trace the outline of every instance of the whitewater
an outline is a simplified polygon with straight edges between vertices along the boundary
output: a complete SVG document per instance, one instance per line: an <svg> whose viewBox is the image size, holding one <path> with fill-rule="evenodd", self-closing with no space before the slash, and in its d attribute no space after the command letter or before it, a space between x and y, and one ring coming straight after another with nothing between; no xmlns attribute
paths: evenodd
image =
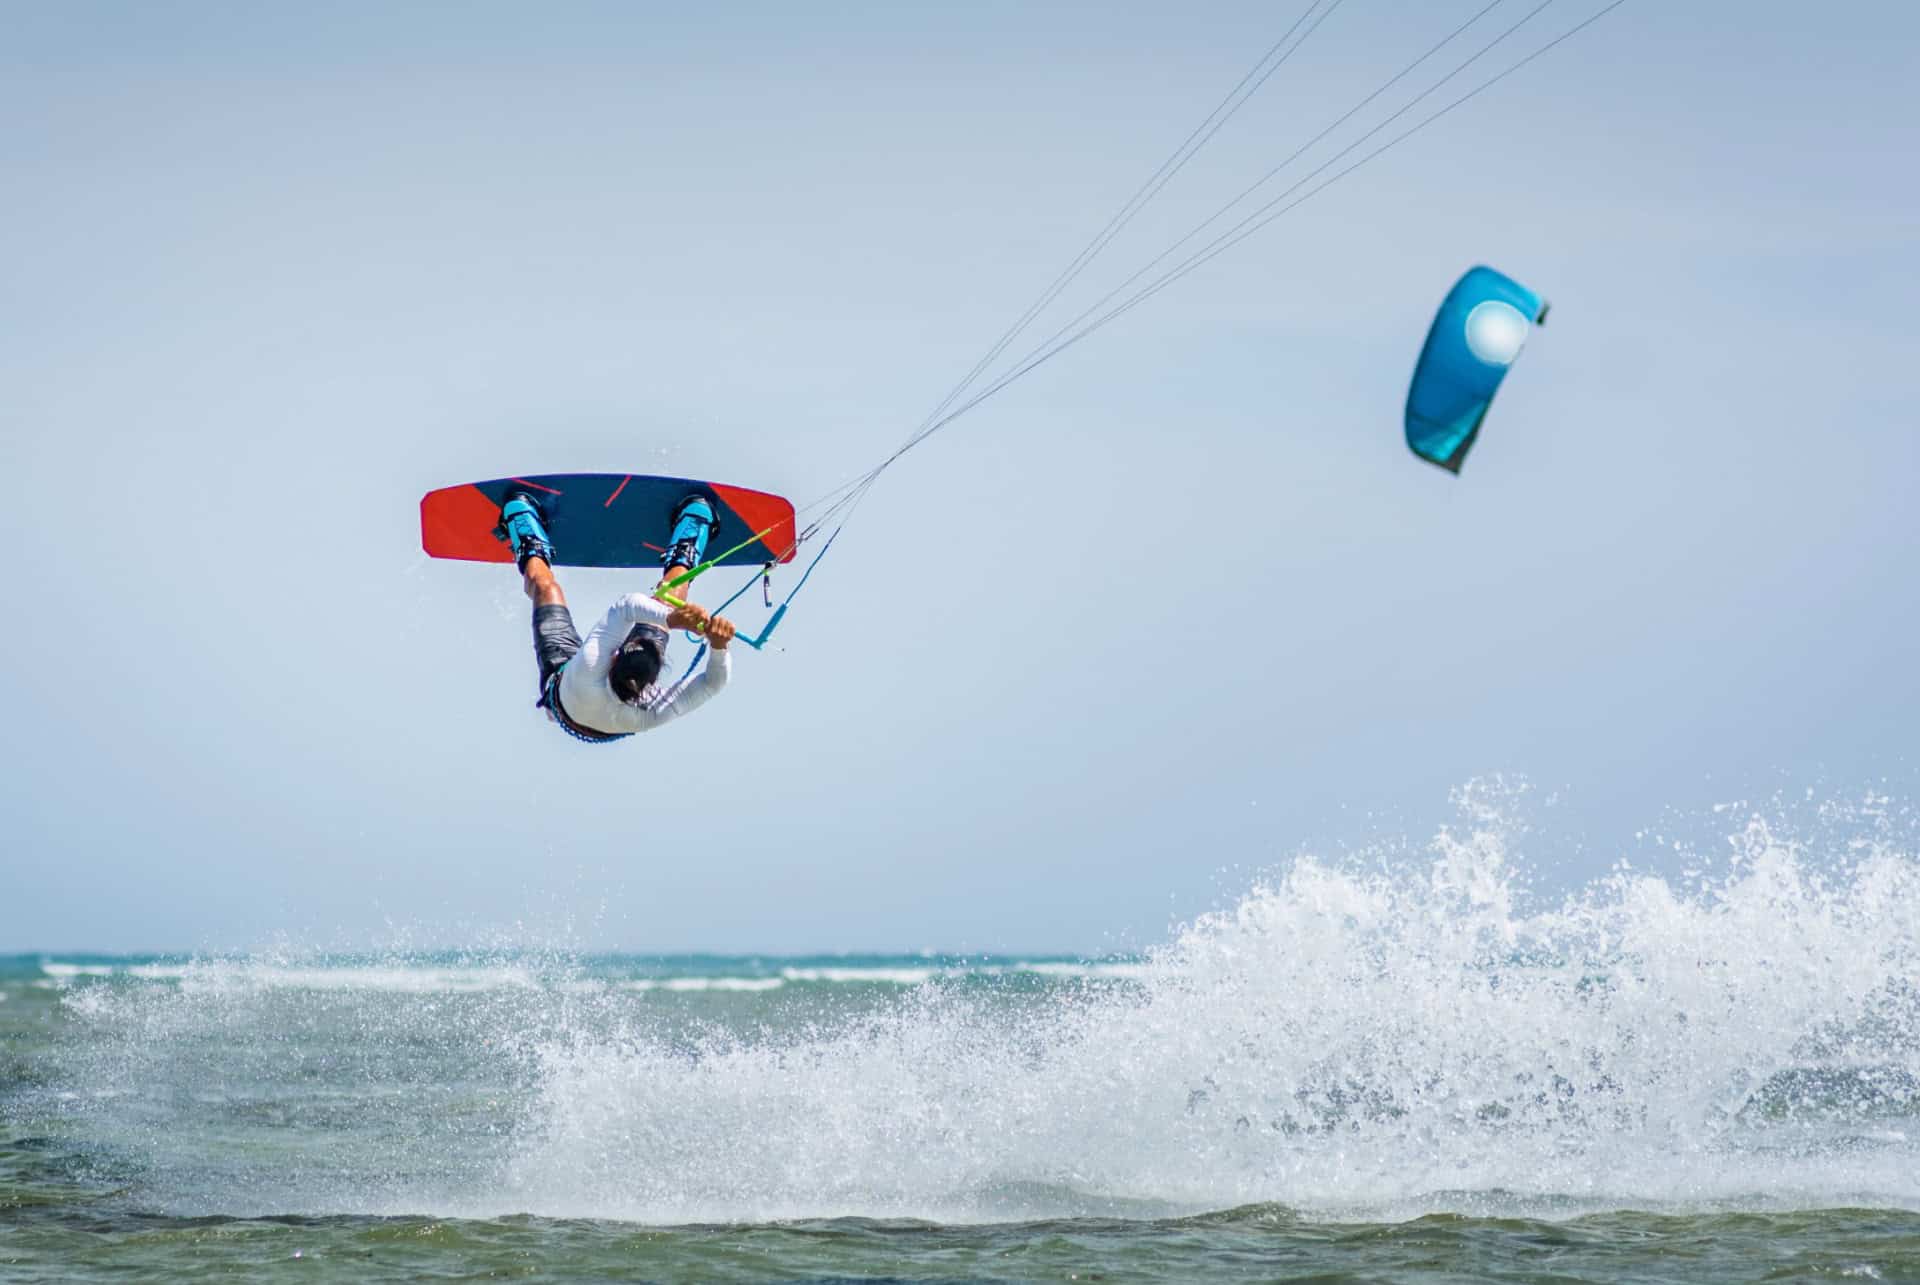
<svg viewBox="0 0 1920 1285"><path fill-rule="evenodd" d="M581 1229L677 1228L662 1243L694 1257L648 1270L724 1275L698 1228L824 1229L834 1273L869 1270L860 1238L893 1227L904 1273L953 1236L982 1254L1022 1228L1129 1228L1123 1245L1082 1248L1111 1275L1225 1271L1233 1260L1136 1258L1295 1240L1445 1223L1451 1236L1548 1225L1575 1239L1596 1220L1635 1219L1634 1244L1762 1217L1767 1242L1836 1235L1834 1221L1877 1211L1834 1261L1898 1276L1919 1259L1920 1151L1920 861L1885 799L1852 805L1809 838L1755 815L1727 813L1715 850L1677 853L1668 871L1627 867L1550 897L1502 818L1467 798L1464 819L1415 852L1287 861L1149 951L1128 957L855 955L809 957L607 955L519 945L481 952L315 952L288 948L210 957L27 956L1 962L0 1196L40 1221L13 1219L9 1250L54 1254L68 1213L311 1233L311 1253L336 1252L392 1225L454 1227L484 1259L501 1228L534 1228L598 1273L609 1246ZM1056 1274L1045 1255L1009 1275Z"/></svg>

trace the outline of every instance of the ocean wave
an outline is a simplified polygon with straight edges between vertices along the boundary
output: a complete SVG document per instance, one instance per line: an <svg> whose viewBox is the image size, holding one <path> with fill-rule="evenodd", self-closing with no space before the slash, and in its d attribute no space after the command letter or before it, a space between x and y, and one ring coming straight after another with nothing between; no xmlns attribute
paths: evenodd
<svg viewBox="0 0 1920 1285"><path fill-rule="evenodd" d="M1044 961L1040 962L1021 962L1013 965L1014 970L1049 977L1054 977L1140 981L1153 977L1153 967L1149 963L1137 961L1101 961L1079 962Z"/></svg>
<svg viewBox="0 0 1920 1285"><path fill-rule="evenodd" d="M1674 875L1623 867L1553 900L1535 896L1503 822L1471 799L1466 821L1417 855L1348 863L1298 858L1136 960L933 957L450 959L204 961L163 986L75 985L64 997L82 1038L62 1088L139 1087L98 1107L97 1132L125 1152L191 1147L253 1127L263 1160L217 1196L165 1188L180 1173L227 1174L223 1159L157 1154L150 1168L160 1204L213 1211L523 1214L678 1223L849 1216L957 1221L1037 1218L1150 1207L1179 1213L1274 1205L1330 1218L1392 1218L1439 1212L1553 1216L1616 1209L1920 1207L1920 866L1911 846L1863 821L1833 844L1747 818L1724 836L1727 856ZM306 1110L352 1143L324 1167L273 1162L274 1129ZM640 999L680 991L683 1005Z"/></svg>
<svg viewBox="0 0 1920 1285"><path fill-rule="evenodd" d="M735 992L752 992L778 990L786 984L785 979L778 977L670 977L633 979L617 982L619 988L637 991L701 992L706 991Z"/></svg>
<svg viewBox="0 0 1920 1285"><path fill-rule="evenodd" d="M230 956L156 961L135 959L83 963L47 960L35 969L56 985L117 981L134 981L202 990L241 988L421 993L531 987L586 994L610 987L636 991L763 991L793 985L910 988L934 982L990 982L997 979L1032 977L1050 981L1109 980L1138 981L1150 975L1150 966L1136 960L1033 960L988 957L909 964L890 958L864 962L855 957L843 962L756 960L748 972L713 971L728 962L705 956L628 959L624 957L544 957L532 962L492 957L427 959Z"/></svg>
<svg viewBox="0 0 1920 1285"><path fill-rule="evenodd" d="M944 971L929 967L876 967L789 967L781 969L781 976L787 981L841 984L880 984L902 986L916 986L933 979Z"/></svg>
<svg viewBox="0 0 1920 1285"><path fill-rule="evenodd" d="M1733 859L1718 877L1669 878L1625 868L1546 905L1533 902L1499 825L1475 812L1470 827L1441 834L1427 859L1364 868L1303 858L1135 963L1110 965L1129 985L1021 1007L969 989L910 986L894 1007L835 1029L667 1041L618 1022L540 1041L539 1104L498 1197L517 1208L655 1222L855 1215L960 1220L1008 1216L1007 1192L1054 1192L1017 1215L1044 1218L1118 1200L1156 1200L1198 1210L1274 1203L1336 1217L1404 1216L1438 1210L1696 1208L1724 1203L1801 1207L1866 1202L1920 1209L1920 864L1909 850L1863 841L1823 854L1755 822L1733 835Z"/></svg>
<svg viewBox="0 0 1920 1285"><path fill-rule="evenodd" d="M112 965L85 965L43 960L38 966L47 977L58 980L80 977L103 977L113 975L117 970Z"/></svg>
<svg viewBox="0 0 1920 1285"><path fill-rule="evenodd" d="M373 993L405 993L468 992L539 987L543 982L536 970L502 965L383 964L269 961L245 958L200 960L176 964L136 964L121 969L97 968L62 976L121 976L145 982L169 984L180 989L197 992L252 990L361 991Z"/></svg>

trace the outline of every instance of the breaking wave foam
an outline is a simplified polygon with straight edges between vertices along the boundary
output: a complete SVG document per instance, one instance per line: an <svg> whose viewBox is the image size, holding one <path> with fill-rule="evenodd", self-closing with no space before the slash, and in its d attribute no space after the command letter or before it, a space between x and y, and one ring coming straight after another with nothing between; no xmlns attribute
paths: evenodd
<svg viewBox="0 0 1920 1285"><path fill-rule="evenodd" d="M767 1041L717 1035L685 1048L640 1032L572 1034L541 1044L537 1133L507 1172L516 1205L654 1221L862 1214L950 1219L1107 1210L1139 1201L1204 1210L1268 1201L1333 1214L1490 1206L1610 1208L1752 1203L1920 1203L1920 866L1911 854L1869 844L1823 866L1758 822L1736 836L1733 863L1720 877L1679 883L1623 869L1552 906L1529 911L1497 827L1441 836L1428 863L1366 873L1307 859L1184 930L1134 971L1138 987L1011 1010L969 993L931 990L851 1028Z"/></svg>
<svg viewBox="0 0 1920 1285"><path fill-rule="evenodd" d="M318 1002L373 1055L393 1047L379 1074L482 1048L513 1059L515 1084L458 1116L470 1133L438 1135L439 1080L421 1073L419 1106L398 1110L376 1154L409 1162L350 1182L248 1195L283 1212L530 1213L668 1223L850 1215L961 1220L1209 1210L1271 1202L1329 1217L1389 1217L1441 1210L1557 1213L1626 1208L1920 1206L1920 859L1868 816L1830 844L1787 839L1758 819L1735 830L1722 857L1667 876L1621 868L1549 904L1529 894L1499 818L1469 796L1469 822L1415 858L1363 867L1302 858L1133 964L1087 964L1050 979L1045 963L1004 966L1043 985L954 985L903 967L891 987L809 988L797 974L679 979L693 990L762 989L750 1021L668 1022L625 986L490 982L452 1007L428 997L331 992L312 1001L210 984L136 993L104 986L74 991L67 1003L80 1018L120 1031L122 1060L99 1074L130 1083L205 1074L193 1057L254 1060L263 1081L276 1076L287 1023L311 1034ZM203 1193L183 1203L224 1212L231 1206Z"/></svg>

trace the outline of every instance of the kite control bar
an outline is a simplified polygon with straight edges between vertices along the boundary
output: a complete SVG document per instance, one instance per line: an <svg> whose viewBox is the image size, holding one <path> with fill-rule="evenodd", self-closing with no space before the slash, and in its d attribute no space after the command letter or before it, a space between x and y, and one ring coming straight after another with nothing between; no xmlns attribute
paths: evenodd
<svg viewBox="0 0 1920 1285"><path fill-rule="evenodd" d="M684 571L659 585L652 593L655 598L675 607L685 608L690 605L684 598L675 595L671 591L691 581L734 554L761 540L776 528L770 525L731 548ZM787 602L783 601L774 611L757 636L750 637L743 634L736 634L735 639L756 650L762 650L786 612Z"/></svg>
<svg viewBox="0 0 1920 1285"><path fill-rule="evenodd" d="M756 650L763 650L786 613L789 606L837 538L840 527L836 529L810 562L798 581L775 608L759 633L752 637L736 634L736 639ZM740 544L664 582L654 590L654 597L675 607L684 607L690 604L670 591L693 579L729 556L771 532L775 528L769 527ZM723 610L746 591L750 582L715 610ZM794 543L794 550L812 533L812 527Z"/></svg>
<svg viewBox="0 0 1920 1285"><path fill-rule="evenodd" d="M782 603L772 614L757 636L750 637L736 632L735 640L743 643L756 650L762 650L787 610L787 604ZM689 605L686 601L665 591L666 587L662 586L653 593L656 598L674 607L685 607Z"/></svg>

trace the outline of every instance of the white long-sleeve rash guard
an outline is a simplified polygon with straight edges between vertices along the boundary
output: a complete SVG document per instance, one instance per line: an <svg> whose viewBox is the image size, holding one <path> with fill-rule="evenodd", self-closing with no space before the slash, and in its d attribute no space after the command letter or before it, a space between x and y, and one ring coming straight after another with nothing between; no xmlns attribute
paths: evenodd
<svg viewBox="0 0 1920 1285"><path fill-rule="evenodd" d="M618 649L635 624L646 623L666 629L670 608L650 596L636 593L617 600L584 641L580 651L562 668L559 684L560 703L573 723L612 734L647 731L700 707L727 684L730 674L730 651L711 647L701 672L666 687L649 687L640 704L628 704L614 695L608 676Z"/></svg>

